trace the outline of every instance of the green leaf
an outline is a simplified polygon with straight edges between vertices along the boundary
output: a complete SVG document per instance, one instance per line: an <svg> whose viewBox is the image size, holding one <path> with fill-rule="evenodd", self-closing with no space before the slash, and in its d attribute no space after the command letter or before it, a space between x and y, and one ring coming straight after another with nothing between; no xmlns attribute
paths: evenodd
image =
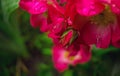
<svg viewBox="0 0 120 76"><path fill-rule="evenodd" d="M50 65L45 64L43 63L39 63L37 66L38 71L37 69L38 73L37 71L37 76L53 76L53 74L51 70Z"/></svg>
<svg viewBox="0 0 120 76"><path fill-rule="evenodd" d="M65 71L63 76L73 76L73 71L72 70L69 70Z"/></svg>
<svg viewBox="0 0 120 76"><path fill-rule="evenodd" d="M115 63L113 68L111 76L120 76L120 62L119 61Z"/></svg>
<svg viewBox="0 0 120 76"><path fill-rule="evenodd" d="M50 57L52 52L51 48L45 48L42 50L42 54L46 55L50 55Z"/></svg>
<svg viewBox="0 0 120 76"><path fill-rule="evenodd" d="M1 71L0 72L0 76L10 76L9 70L6 68L5 68Z"/></svg>
<svg viewBox="0 0 120 76"><path fill-rule="evenodd" d="M7 23L9 20L10 14L19 7L18 4L19 0L1 0L2 10L4 17L4 19Z"/></svg>
<svg viewBox="0 0 120 76"><path fill-rule="evenodd" d="M104 49L98 48L94 46L93 47L93 51L97 56L101 56L107 53L112 52L118 51L119 49L111 46L108 48Z"/></svg>
<svg viewBox="0 0 120 76"><path fill-rule="evenodd" d="M1 1L2 13L0 15L3 16L4 20L5 21L1 20L0 21L0 43L1 41L0 46L0 50L3 51L10 51L16 54L24 57L28 57L29 56L27 51L26 48L24 41L21 35L21 32L19 27L19 23L20 11L16 8L18 8L18 4L19 0L1 0L0 3Z"/></svg>

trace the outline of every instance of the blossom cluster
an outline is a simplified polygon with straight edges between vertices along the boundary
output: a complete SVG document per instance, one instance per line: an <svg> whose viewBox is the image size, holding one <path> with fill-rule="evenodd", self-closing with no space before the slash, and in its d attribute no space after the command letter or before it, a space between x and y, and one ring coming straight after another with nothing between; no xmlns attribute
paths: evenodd
<svg viewBox="0 0 120 76"><path fill-rule="evenodd" d="M49 36L53 41L54 45L52 51L52 58L56 69L60 71L61 72L67 69L69 65L75 66L77 64L82 64L89 61L91 57L91 47L92 45L96 45L97 48L107 48L111 45L116 46L114 47L120 48L120 27L119 23L120 19L120 5L119 0L20 0L19 5L22 9L26 11L31 15L30 18L30 22L33 28L40 28L40 31L49 33L48 34L48 38Z"/></svg>

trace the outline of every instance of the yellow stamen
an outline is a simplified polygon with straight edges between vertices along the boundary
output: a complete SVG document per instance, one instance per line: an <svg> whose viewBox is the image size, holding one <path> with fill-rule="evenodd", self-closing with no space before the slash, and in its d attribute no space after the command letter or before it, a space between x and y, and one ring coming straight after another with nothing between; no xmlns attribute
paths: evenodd
<svg viewBox="0 0 120 76"><path fill-rule="evenodd" d="M54 3L50 0L47 0L47 4L52 4Z"/></svg>
<svg viewBox="0 0 120 76"><path fill-rule="evenodd" d="M70 53L67 51L65 51L64 56L66 58L70 60L71 61L73 61L75 58L75 56L69 56Z"/></svg>
<svg viewBox="0 0 120 76"><path fill-rule="evenodd" d="M70 56L69 59L71 61L73 61L75 58L75 56Z"/></svg>
<svg viewBox="0 0 120 76"><path fill-rule="evenodd" d="M69 54L69 52L67 51L65 51L64 56L66 58L68 58Z"/></svg>

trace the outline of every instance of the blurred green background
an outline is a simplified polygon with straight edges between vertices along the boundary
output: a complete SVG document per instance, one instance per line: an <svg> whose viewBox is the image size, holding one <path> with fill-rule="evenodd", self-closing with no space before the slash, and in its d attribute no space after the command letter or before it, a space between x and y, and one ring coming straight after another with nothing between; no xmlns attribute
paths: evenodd
<svg viewBox="0 0 120 76"><path fill-rule="evenodd" d="M40 29L33 29L30 24L29 19L29 14L19 8L18 4L19 0L0 0L0 76L120 76L120 49L115 48L111 46L110 48L104 49L97 49L94 45L92 52L92 57L91 61L85 64L78 65L75 67L70 66L70 68L62 73L60 73L55 69L52 61L51 52L52 44L53 46L51 39L49 39L45 33L42 33L38 30Z"/></svg>

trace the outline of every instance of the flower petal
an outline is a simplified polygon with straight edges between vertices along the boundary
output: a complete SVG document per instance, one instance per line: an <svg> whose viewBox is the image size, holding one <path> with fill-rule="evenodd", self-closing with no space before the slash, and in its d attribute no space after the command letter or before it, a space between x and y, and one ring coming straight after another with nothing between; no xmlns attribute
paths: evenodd
<svg viewBox="0 0 120 76"><path fill-rule="evenodd" d="M78 56L79 54L81 58L77 61L74 63L80 62L78 63L82 64L89 61L91 58L91 50L90 46L82 44L80 46L80 50L78 54Z"/></svg>
<svg viewBox="0 0 120 76"><path fill-rule="evenodd" d="M97 44L95 45L99 48L107 48L109 46L111 38L111 29L109 25L105 26L101 26L92 24L87 24L87 26L83 27L85 28L81 30L83 30L81 34L82 34L83 40L88 44Z"/></svg>
<svg viewBox="0 0 120 76"><path fill-rule="evenodd" d="M45 0L41 1L43 0L20 0L19 5L21 8L27 11L31 14L40 14L46 11L47 9L47 5Z"/></svg>
<svg viewBox="0 0 120 76"><path fill-rule="evenodd" d="M53 22L59 19L59 18L63 18L63 14L60 12L63 11L64 13L63 9L62 9L58 7L60 6L56 5L55 4L56 8L51 5L49 5L48 12L48 14Z"/></svg>
<svg viewBox="0 0 120 76"><path fill-rule="evenodd" d="M79 14L86 16L91 16L101 13L104 9L105 6L100 2L97 0L78 0L78 2L76 2L77 10Z"/></svg>
<svg viewBox="0 0 120 76"><path fill-rule="evenodd" d="M83 29L81 28L88 22L88 18L84 16L82 16L78 14L77 13L74 17L73 23L72 27L77 30Z"/></svg>
<svg viewBox="0 0 120 76"><path fill-rule="evenodd" d="M119 23L120 19L120 15L117 19L118 19L118 22L115 26L114 24L112 31L113 29L112 36L112 45L118 48L120 48L120 27Z"/></svg>
<svg viewBox="0 0 120 76"><path fill-rule="evenodd" d="M119 0L111 0L111 1L110 5L113 12L119 14L120 12L120 4Z"/></svg>
<svg viewBox="0 0 120 76"><path fill-rule="evenodd" d="M50 26L50 32L48 36L52 38L60 38L61 34L64 32L65 26L63 20L64 19L58 19L58 20L53 22Z"/></svg>
<svg viewBox="0 0 120 76"><path fill-rule="evenodd" d="M68 63L66 61L68 60L64 59L64 55L65 49L64 49L60 46L54 46L53 49L53 60L55 68L59 71L62 72L67 69L68 69Z"/></svg>
<svg viewBox="0 0 120 76"><path fill-rule="evenodd" d="M30 20L30 24L31 22L32 27L37 28L35 27L40 27L40 29L42 32L46 32L48 29L49 28L47 24L47 20L46 17L43 16L43 14L37 14L35 15L31 15Z"/></svg>

